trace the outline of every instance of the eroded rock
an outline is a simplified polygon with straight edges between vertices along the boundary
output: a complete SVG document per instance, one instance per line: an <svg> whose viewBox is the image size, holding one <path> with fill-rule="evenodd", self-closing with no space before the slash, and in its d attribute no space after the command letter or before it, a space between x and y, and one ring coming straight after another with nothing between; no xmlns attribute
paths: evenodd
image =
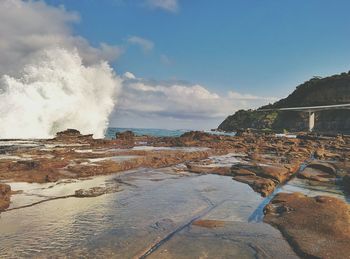
<svg viewBox="0 0 350 259"><path fill-rule="evenodd" d="M311 180L326 183L335 183L336 181L337 170L336 170L335 166L326 162L314 161L307 165L307 166L303 171L298 174L299 178Z"/></svg>
<svg viewBox="0 0 350 259"><path fill-rule="evenodd" d="M338 259L349 258L350 252L350 206L343 201L336 198L326 196L308 197L299 193L286 194L288 193L279 193L265 208L265 216L264 221L278 228L299 255L306 258L321 258Z"/></svg>
<svg viewBox="0 0 350 259"><path fill-rule="evenodd" d="M67 130L59 132L56 133L56 138L55 136L54 141L60 142L71 143L88 143L93 142L93 134L83 135L78 130L74 129L67 129Z"/></svg>
<svg viewBox="0 0 350 259"><path fill-rule="evenodd" d="M223 167L217 166L219 167L211 166L202 166L196 165L188 164L186 165L188 170L189 171L193 173L204 174L210 174L227 175L231 175L231 168L229 167Z"/></svg>

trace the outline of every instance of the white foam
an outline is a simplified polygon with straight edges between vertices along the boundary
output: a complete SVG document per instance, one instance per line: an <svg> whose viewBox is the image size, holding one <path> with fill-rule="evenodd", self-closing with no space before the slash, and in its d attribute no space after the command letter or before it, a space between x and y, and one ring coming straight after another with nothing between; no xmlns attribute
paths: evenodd
<svg viewBox="0 0 350 259"><path fill-rule="evenodd" d="M6 74L0 77L0 138L52 138L56 132L71 128L79 129L83 134L93 133L95 137L103 137L108 123L108 117L112 111L115 104L115 97L121 85L121 79L115 74L110 66L105 62L89 66L83 65L82 60L77 51L70 51L60 48L52 48L43 50L31 56L28 62L15 78Z"/></svg>

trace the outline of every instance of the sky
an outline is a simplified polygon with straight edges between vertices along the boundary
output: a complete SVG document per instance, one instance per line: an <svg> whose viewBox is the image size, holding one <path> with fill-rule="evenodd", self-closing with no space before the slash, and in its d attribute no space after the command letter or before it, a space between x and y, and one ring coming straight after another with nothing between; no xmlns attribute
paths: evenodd
<svg viewBox="0 0 350 259"><path fill-rule="evenodd" d="M39 14L54 10L58 12L46 25L49 31L51 26L66 38L71 38L69 45L76 45L83 59L90 61L97 57L108 61L111 66L123 82L114 108L109 117L109 126L124 127L168 128L216 128L224 118L239 109L255 108L287 96L298 85L314 76L325 76L348 71L350 67L350 17L347 12L350 8L350 1L344 0L263 0L78 0L44 0ZM67 40L60 40L58 44L67 44ZM10 73L8 68L5 72Z"/></svg>

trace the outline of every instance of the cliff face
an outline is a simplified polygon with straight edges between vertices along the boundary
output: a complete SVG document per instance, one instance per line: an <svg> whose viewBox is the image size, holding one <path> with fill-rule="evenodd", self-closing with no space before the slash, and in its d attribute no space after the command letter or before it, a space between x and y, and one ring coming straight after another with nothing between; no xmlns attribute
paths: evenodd
<svg viewBox="0 0 350 259"><path fill-rule="evenodd" d="M280 131L284 130L293 131L300 131L307 130L308 124L308 117L306 113L281 111L260 112L259 109L290 107L312 106L341 104L350 103L350 72L323 78L314 78L298 86L295 91L286 98L280 100L273 104L261 107L257 110L238 111L234 114L229 116L219 125L218 129L226 131L234 131L238 129L247 128L264 129ZM334 110L330 111L316 112L316 120L315 131L324 132L329 132L350 133L350 110Z"/></svg>

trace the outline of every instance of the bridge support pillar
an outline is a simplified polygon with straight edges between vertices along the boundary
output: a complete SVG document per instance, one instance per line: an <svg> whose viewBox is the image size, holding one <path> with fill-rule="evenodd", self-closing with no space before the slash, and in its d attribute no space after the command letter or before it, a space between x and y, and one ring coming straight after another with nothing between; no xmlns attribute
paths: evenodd
<svg viewBox="0 0 350 259"><path fill-rule="evenodd" d="M309 110L309 132L312 132L314 128L315 124L315 112L310 112Z"/></svg>

